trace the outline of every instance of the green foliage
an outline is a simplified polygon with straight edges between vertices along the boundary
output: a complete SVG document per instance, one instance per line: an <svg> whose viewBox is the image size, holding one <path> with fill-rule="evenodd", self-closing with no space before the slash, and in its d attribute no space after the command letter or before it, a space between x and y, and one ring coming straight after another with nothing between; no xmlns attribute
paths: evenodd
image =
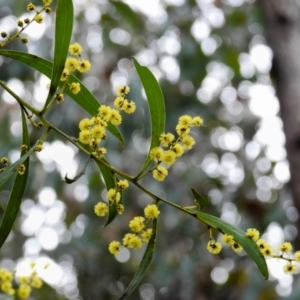
<svg viewBox="0 0 300 300"><path fill-rule="evenodd" d="M1 248L13 227L13 225L17 217L23 196L25 189L28 176L29 168L29 155L28 157L17 165L21 165L24 161L25 170L25 174L16 174L15 178L11 193L5 211L4 215L2 218L0 228L0 246ZM22 145L26 145L29 150L30 146L28 132L25 115L23 111L21 110L22 115L22 119L23 135ZM21 159L25 155L26 151L24 149L21 153ZM8 171L4 171L4 174L9 173Z"/></svg>
<svg viewBox="0 0 300 300"><path fill-rule="evenodd" d="M151 262L154 254L156 241L157 227L157 218L153 223L153 234L148 244L138 269L134 276L122 295L119 299L120 300L124 300L128 298L133 291L137 288L144 276L145 276Z"/></svg>
<svg viewBox="0 0 300 300"><path fill-rule="evenodd" d="M138 168L137 175L133 176L113 165L117 159L99 157L95 154L98 147L84 142L80 138L73 138L67 131L60 128L55 122L59 110L56 105L57 96L61 93L69 96L70 100L79 105L91 118L100 116L99 109L105 105L99 102L97 94L91 92L87 86L73 74L68 77L67 82L61 80L73 31L73 22L74 14L72 0L58 0L56 10L55 32L53 62L33 54L17 51L0 49L0 55L22 63L47 77L51 80L49 92L42 109L38 109L28 101L15 94L4 82L0 81L1 86L19 103L21 108L23 133L22 144L27 145L29 150L21 153L20 159L0 172L0 187L16 173L17 167L24 163L26 170L23 175L17 174L1 221L0 232L0 247L4 243L12 229L20 207L29 174L29 158L35 152L36 147L47 140L49 132L55 131L60 138L69 142L87 157L86 162L74 178L65 177L66 183L73 184L81 178L91 167L91 161L95 161L97 167L96 171L103 181L107 191L114 190L120 194L120 199L113 201L103 202L103 206L107 205L107 218L102 230L113 230L106 226L120 222L123 226L124 220L117 206L126 206L132 215L136 214L133 200L125 205L123 190L117 185L122 179L127 181L136 189L146 194L151 200L152 205L159 207L167 206L175 209L186 217L193 217L205 225L209 230L213 229L222 234L226 233L233 236L235 241L241 245L250 258L257 266L264 278L268 279L268 271L265 259L255 241L248 237L243 230L216 217L211 213L204 213L200 211L209 206L210 198L199 193L194 189L190 189L197 207L187 207L169 200L174 198L175 191L165 199L157 189L153 192L142 179L149 175L153 174L163 165L164 161L158 157L151 157L151 151L162 144L161 140L166 128L166 114L165 101L160 84L148 67L141 65L136 58L132 58L133 64L146 95L149 113L149 120L142 120L144 127L151 126L151 136L146 137L149 141L149 149L143 149L146 154L142 161L134 161ZM155 250L156 242L162 232L157 228L158 218L164 221L164 213L163 209L153 217L144 215L140 230L133 231L135 236L141 240L140 236L144 233L147 225L152 232L151 237L146 241L147 245L139 266L134 266L135 274L126 288L117 295L120 300L127 299L138 287L146 275L151 262L155 259ZM208 60L196 45L187 45L188 50L182 55L183 59L182 65L186 64L191 68L197 66L191 72L185 71L186 80L189 74L193 74L195 82L204 77L205 67L199 62L195 63L190 58L189 52L195 54L202 62ZM137 27L140 19L129 6L120 2L111 3L120 15L129 22L132 27ZM234 71L238 73L238 52L234 49L228 48L225 52L227 63ZM230 14L231 26L245 25L247 20L245 14L239 10L235 10ZM183 138L189 134L180 134L180 121L175 129L179 136L167 144L168 150L161 151L173 153L175 158L174 144L183 143ZM123 147L126 141L115 124L110 123L106 127ZM135 248L113 240L117 246L108 249L111 253L117 255L122 247ZM185 189L188 180L182 176L176 183L172 182L171 186L180 185L178 193ZM37 140L33 147L30 147L30 138L35 139L35 132L37 128L43 131L42 137ZM204 129L209 133L219 126L220 122L213 121ZM76 95L68 87L73 83L79 83L81 91ZM215 186L222 188L222 181L210 178L208 185ZM30 121L34 132L29 136L26 120L26 116ZM183 129L189 131L194 125L191 120ZM36 124L35 119L44 124L42 129ZM126 160L122 153L117 153L121 160ZM93 243L103 242L93 236ZM10 299L9 296L0 295L0 299ZM105 255L99 251L97 246L97 256ZM208 183L201 177L201 185ZM193 120L190 116L183 114L183 117ZM93 206L89 198L89 209ZM121 276L118 269L115 276ZM201 244L198 239L194 244ZM73 210L78 209L74 204ZM125 91L122 95L125 100ZM282 259L289 260L281 255ZM134 191L132 198L136 196ZM104 278L100 276L97 280Z"/></svg>
<svg viewBox="0 0 300 300"><path fill-rule="evenodd" d="M225 233L232 235L237 242L242 246L245 251L252 259L255 262L263 276L268 280L268 271L266 262L264 257L261 253L260 250L254 241L245 235L245 232L238 228L229 224L229 223L225 222L220 219L210 215L201 212L197 212L195 216L199 220L208 226L220 231L220 232Z"/></svg>
<svg viewBox="0 0 300 300"><path fill-rule="evenodd" d="M142 83L146 94L149 107L151 127L151 140L150 149L159 146L159 138L160 134L164 132L165 128L165 112L164 99L159 85L154 76L147 67L141 66L133 57L133 61ZM151 161L150 154L150 150L148 155L137 177L147 168Z"/></svg>
<svg viewBox="0 0 300 300"><path fill-rule="evenodd" d="M63 1L58 1L56 9L55 37L54 44L54 54L52 70L51 77L51 82L49 92L44 108L45 109L49 103L56 91L59 83L62 71L63 71L68 52L68 49L70 44L73 28L73 19L74 13L73 4L72 0L65 0Z"/></svg>

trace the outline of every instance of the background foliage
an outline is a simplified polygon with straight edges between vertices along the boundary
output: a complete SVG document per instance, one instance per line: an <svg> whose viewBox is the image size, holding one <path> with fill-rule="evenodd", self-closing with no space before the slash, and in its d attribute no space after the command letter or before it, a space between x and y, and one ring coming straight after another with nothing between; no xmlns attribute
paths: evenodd
<svg viewBox="0 0 300 300"><path fill-rule="evenodd" d="M197 145L191 154L186 155L172 167L170 176L161 184L145 178L144 185L180 205L191 205L190 187L210 196L212 204L206 211L244 229L254 226L272 236L275 244L285 240L293 241L297 235L296 223L298 215L288 191L283 187L289 178L277 100L273 95L269 72L271 68L271 52L265 43L260 11L253 1L234 0L222 1L183 1L177 0L146 1L140 6L136 1L74 0L75 18L72 42L79 41L85 50L83 54L93 62L91 71L81 79L103 104L113 103L115 86L128 83L131 88L130 97L138 104L134 117L125 117L120 130L125 138L125 147L112 137L107 140L108 160L118 168L132 174L137 172L145 160L150 132L148 112L140 81L134 69L131 56L150 68L160 81L166 103L167 121L166 129L172 131L181 114L201 115L206 125L194 135ZM57 277L64 274L56 284L57 299L116 299L133 276L143 253L133 251L126 262L121 263L108 253L107 246L112 239L120 239L127 230L128 222L135 214L139 214L149 199L132 186L124 194L124 203L132 208L106 228L102 229L103 221L94 215L93 208L106 191L95 165L90 166L85 176L70 186L62 180L66 173L73 174L84 162L86 157L52 132L44 151L30 158L32 163L20 216L14 230L0 253L1 265L8 267L23 259L53 259ZM291 299L300 293L296 285L297 276L279 275L283 269L273 272L270 281L264 281L252 261L225 249L219 256L213 256L207 252L208 231L199 222L173 209L162 205L162 216L158 223L157 251L148 274L139 288L132 295L132 299L278 299ZM46 80L40 74L21 64L0 56L1 69L0 80L8 81L13 90L41 107L47 95ZM0 116L1 156L6 155L13 159L19 147L21 135L18 105L1 90L1 105ZM68 100L53 108L53 123L73 137L78 136L78 122L86 116L78 105ZM54 14L29 35L28 51L48 59L52 56ZM14 30L15 23L26 10L27 1L0 2L0 30ZM5 204L9 196L9 182L0 192L0 201ZM55 299L47 289L35 294L37 299ZM27 47L16 41L8 47L27 52ZM34 142L40 135L37 130L31 129L30 137ZM57 244L45 242L45 236L50 240L57 239ZM266 89L265 99L259 97ZM266 138L275 135L275 140Z"/></svg>

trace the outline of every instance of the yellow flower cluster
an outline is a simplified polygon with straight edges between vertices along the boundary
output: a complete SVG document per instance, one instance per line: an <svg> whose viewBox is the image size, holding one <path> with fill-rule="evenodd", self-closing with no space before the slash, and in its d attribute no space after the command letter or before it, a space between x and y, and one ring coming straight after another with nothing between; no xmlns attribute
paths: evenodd
<svg viewBox="0 0 300 300"><path fill-rule="evenodd" d="M108 249L111 254L118 254L121 248L124 247L130 248L141 249L143 242L148 243L153 233L152 228L147 228L148 223L152 220L156 219L159 216L160 212L156 204L151 204L144 208L144 216L137 216L132 219L129 223L129 227L132 232L126 233L123 239L123 244L117 241L112 241L109 245Z"/></svg>
<svg viewBox="0 0 300 300"><path fill-rule="evenodd" d="M203 119L198 116L193 118L187 115L182 115L179 119L176 130L178 136L175 140L175 136L171 133L162 133L159 138L160 144L161 147L157 147L153 148L150 152L150 158L156 162L156 166L152 170L153 178L159 181L163 181L168 174L168 171L166 167L160 165L161 163L167 166L174 164L177 158L181 157L185 151L191 150L195 143L194 138L190 134L191 127L197 126L201 126L203 123ZM162 147L167 148L165 151Z"/></svg>
<svg viewBox="0 0 300 300"><path fill-rule="evenodd" d="M126 99L126 95L130 92L130 88L127 86L121 86L117 88L117 96L114 101L114 105L116 109L121 110L123 110L125 113L129 114L133 113L136 109L136 105L133 101L129 101Z"/></svg>
<svg viewBox="0 0 300 300"><path fill-rule="evenodd" d="M90 69L91 65L89 61L87 60L81 59L82 46L78 43L74 43L69 46L69 52L72 56L67 58L65 63L65 67L61 75L61 76L60 80L68 82L69 79L71 74L76 70L82 73L88 72ZM76 82L70 82L72 83L67 83L69 87L71 92L74 94L78 94L81 90L80 83ZM60 102L64 100L63 94L59 93L56 97L57 102Z"/></svg>
<svg viewBox="0 0 300 300"><path fill-rule="evenodd" d="M99 143L107 138L106 129L109 122L116 126L120 125L122 121L122 117L119 110L123 110L128 113L132 113L135 109L135 104L131 101L131 109L127 108L126 110L123 106L116 109L112 108L106 105L101 105L98 110L98 114L89 119L90 118L86 118L80 121L79 126L80 131L79 136L79 141L83 144L88 145L94 149L93 155L97 158L101 158L107 151L105 148L97 146ZM124 96L130 90L128 86L123 86L118 88L118 97ZM119 93L120 89L124 94ZM129 102L124 98L127 102Z"/></svg>
<svg viewBox="0 0 300 300"><path fill-rule="evenodd" d="M30 295L33 287L37 289L41 288L43 283L41 279L37 276L36 272L34 271L29 275L31 276L21 276L17 278L17 287L13 283L14 278L14 274L8 270L4 268L0 268L0 291L3 293L14 296L19 299L27 299Z"/></svg>
<svg viewBox="0 0 300 300"><path fill-rule="evenodd" d="M49 5L52 3L52 0L43 0L43 7L39 10L38 11L33 3L29 3L27 6L27 11L30 12L35 12L35 14L31 19L27 17L22 20L17 20L17 25L19 29L17 33L10 36L7 32L3 31L0 33L0 37L6 39L5 41L0 42L0 48L2 48L8 44L9 43L18 38L23 44L27 44L28 42L28 38L24 37L21 36L21 33L34 21L39 24L40 24L44 21L44 17L41 13L44 11L49 14L53 11Z"/></svg>
<svg viewBox="0 0 300 300"><path fill-rule="evenodd" d="M292 274L296 272L298 267L296 263L300 263L300 251L296 251L293 255L291 254L292 250L292 246L290 242L285 242L279 245L277 249L279 253L276 253L276 250L264 239L260 238L260 233L257 229L253 228L249 228L246 232L246 236L253 240L259 248L262 255L268 258L276 258L285 260L287 263L283 268L284 272L288 274ZM225 244L231 246L232 249L237 253L241 252L243 249L240 244L237 243L232 235L224 234L222 240ZM213 254L217 254L221 251L222 247L221 243L217 242L216 243L211 237L207 246L208 251Z"/></svg>
<svg viewBox="0 0 300 300"><path fill-rule="evenodd" d="M125 190L129 185L127 180L121 180L117 182L117 186L114 190L113 188L107 191L107 196L106 194L109 204L109 205L116 204L117 213L122 214L124 210L124 206L120 203L119 203L121 199L121 195L120 191ZM97 216L102 217L106 215L109 211L109 207L106 203L102 202L98 202L94 207L94 211Z"/></svg>

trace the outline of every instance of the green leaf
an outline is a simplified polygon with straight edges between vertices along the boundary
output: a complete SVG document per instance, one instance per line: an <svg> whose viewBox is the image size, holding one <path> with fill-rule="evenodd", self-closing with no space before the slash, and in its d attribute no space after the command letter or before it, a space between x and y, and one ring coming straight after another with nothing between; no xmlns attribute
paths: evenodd
<svg viewBox="0 0 300 300"><path fill-rule="evenodd" d="M160 87L155 77L148 68L139 64L136 59L133 59L134 64L143 86L147 97L150 114L151 126L151 143L148 155L137 177L147 168L151 161L150 154L150 150L155 147L160 145L159 138L160 134L164 132L165 128L165 122L166 118L165 113L165 105L163 95Z"/></svg>
<svg viewBox="0 0 300 300"><path fill-rule="evenodd" d="M204 196L200 194L194 189L192 188L191 190L194 197L196 203L199 207L200 211L201 210L210 204L210 198L208 196Z"/></svg>
<svg viewBox="0 0 300 300"><path fill-rule="evenodd" d="M52 69L51 78L50 76L51 82L49 92L45 105L45 107L47 106L55 93L60 81L60 78L64 68L67 56L71 38L73 27L73 20L74 16L72 0L58 0L56 10L55 34L54 47L54 55Z"/></svg>
<svg viewBox="0 0 300 300"><path fill-rule="evenodd" d="M27 65L32 67L46 76L50 78L52 69L52 62L31 54L26 53L17 51L5 50L0 49L0 55L6 56L21 62ZM65 93L71 97L74 101L90 114L93 115L97 114L100 104L97 99L85 86L75 75L71 75L69 83L75 82L79 82L81 87L81 92L75 95L68 89L65 90ZM123 137L117 127L109 123L107 128L124 146L124 141ZM59 86L63 85L63 81L59 81Z"/></svg>
<svg viewBox="0 0 300 300"><path fill-rule="evenodd" d="M104 179L107 190L116 188L116 186L117 178L115 174L104 165L97 161L96 162L97 166L98 166L101 173ZM117 204L115 203L109 203L109 209L108 218L104 226L102 227L104 227L111 223L118 215L118 213L116 207ZM122 192L121 194L121 198L119 202L119 204L122 204ZM108 162L106 162L102 157L102 160L108 164Z"/></svg>
<svg viewBox="0 0 300 300"><path fill-rule="evenodd" d="M25 168L25 172L23 175L17 174L14 182L7 206L5 210L4 215L1 222L0 229L0 247L2 247L10 232L17 217L18 212L20 207L22 198L24 193L28 176L29 162L29 157L27 157L24 162ZM21 108L22 116L23 136L22 140L22 144L26 144L29 150L30 145L26 120L23 110ZM21 158L24 158L25 151L22 151Z"/></svg>
<svg viewBox="0 0 300 300"><path fill-rule="evenodd" d="M81 169L78 173L74 178L68 178L67 174L66 173L64 180L65 178L66 183L69 184L73 183L79 179L82 175L84 175L87 168L91 160L91 156L90 155Z"/></svg>
<svg viewBox="0 0 300 300"><path fill-rule="evenodd" d="M243 248L244 250L255 263L258 267L263 276L268 280L268 271L266 262L264 257L261 253L258 247L254 241L250 238L246 236L245 232L238 228L214 216L209 215L201 212L196 212L194 215L195 217L208 226L214 228L230 235L234 236L235 241L239 243Z"/></svg>
<svg viewBox="0 0 300 300"><path fill-rule="evenodd" d="M154 253L156 241L157 227L157 219L154 219L153 224L153 233L150 239L145 252L142 260L138 269L130 283L122 295L119 299L120 300L125 300L136 288L145 275L150 264Z"/></svg>

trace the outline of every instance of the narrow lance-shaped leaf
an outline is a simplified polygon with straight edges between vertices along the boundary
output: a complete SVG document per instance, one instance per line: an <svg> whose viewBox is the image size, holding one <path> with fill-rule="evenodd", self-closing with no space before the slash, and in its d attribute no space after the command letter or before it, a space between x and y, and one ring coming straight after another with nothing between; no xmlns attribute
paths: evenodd
<svg viewBox="0 0 300 300"><path fill-rule="evenodd" d="M199 207L200 211L201 210L207 206L209 205L210 201L210 200L208 196L204 196L200 194L194 189L192 188L191 190L194 197L196 203Z"/></svg>
<svg viewBox="0 0 300 300"><path fill-rule="evenodd" d="M107 190L107 191L112 188L116 188L116 184L117 178L115 174L110 171L107 167L99 162L96 161L96 163L104 179ZM116 209L117 205L116 203L109 203L109 209L108 218L104 226L106 226L112 222L117 216L118 215L117 208ZM122 204L122 194L120 191L121 195L121 198L118 204ZM107 163L103 158L101 159L103 160Z"/></svg>
<svg viewBox="0 0 300 300"><path fill-rule="evenodd" d="M163 95L160 87L155 77L148 68L139 64L136 59L133 58L134 65L140 78L146 94L149 108L151 125L151 142L149 152L145 161L138 175L137 176L141 174L147 167L151 163L150 154L150 150L155 147L160 145L159 138L160 134L164 132L165 128L165 105Z"/></svg>
<svg viewBox="0 0 300 300"><path fill-rule="evenodd" d="M73 26L73 20L74 16L72 0L58 0L57 4L56 13L55 31L54 48L54 54L52 70L51 77L51 82L48 96L46 101L45 106L46 107L52 98L55 93L60 80L61 75L64 68L65 63L71 38Z"/></svg>
<svg viewBox="0 0 300 300"><path fill-rule="evenodd" d="M209 215L201 212L197 212L193 215L206 225L216 229L233 236L236 242L238 242L242 246L244 250L255 263L258 267L263 276L267 279L268 277L268 270L266 262L264 257L261 253L258 247L254 241L250 238L246 236L245 232L238 228L214 216Z"/></svg>
<svg viewBox="0 0 300 300"><path fill-rule="evenodd" d="M128 298L133 291L134 291L145 275L151 262L154 253L156 241L157 225L157 220L156 218L153 222L153 233L150 239L145 252L142 260L138 269L130 283L122 295L119 299L120 300L124 300Z"/></svg>
<svg viewBox="0 0 300 300"><path fill-rule="evenodd" d="M0 49L0 55L6 56L21 62L27 65L32 67L46 76L51 78L52 62L31 54L26 53L17 51L4 50ZM65 93L69 96L79 105L86 111L90 114L94 115L98 113L98 109L101 104L99 103L97 99L81 81L75 76L71 75L69 83L75 82L79 82L81 87L80 93L74 94L68 89L65 90ZM124 141L123 137L117 127L109 123L107 128L124 146ZM59 81L59 86L63 85L63 81Z"/></svg>
<svg viewBox="0 0 300 300"><path fill-rule="evenodd" d="M29 162L29 157L27 157L23 163L25 167L25 171L23 175L17 174L15 179L9 199L5 210L4 215L1 221L0 230L0 247L2 247L10 232L17 217L18 212L20 207L22 198L24 193L28 176ZM30 146L28 132L25 115L21 108L22 116L23 136L22 140L22 144L26 145L29 150ZM25 157L25 149L21 153L21 157Z"/></svg>

